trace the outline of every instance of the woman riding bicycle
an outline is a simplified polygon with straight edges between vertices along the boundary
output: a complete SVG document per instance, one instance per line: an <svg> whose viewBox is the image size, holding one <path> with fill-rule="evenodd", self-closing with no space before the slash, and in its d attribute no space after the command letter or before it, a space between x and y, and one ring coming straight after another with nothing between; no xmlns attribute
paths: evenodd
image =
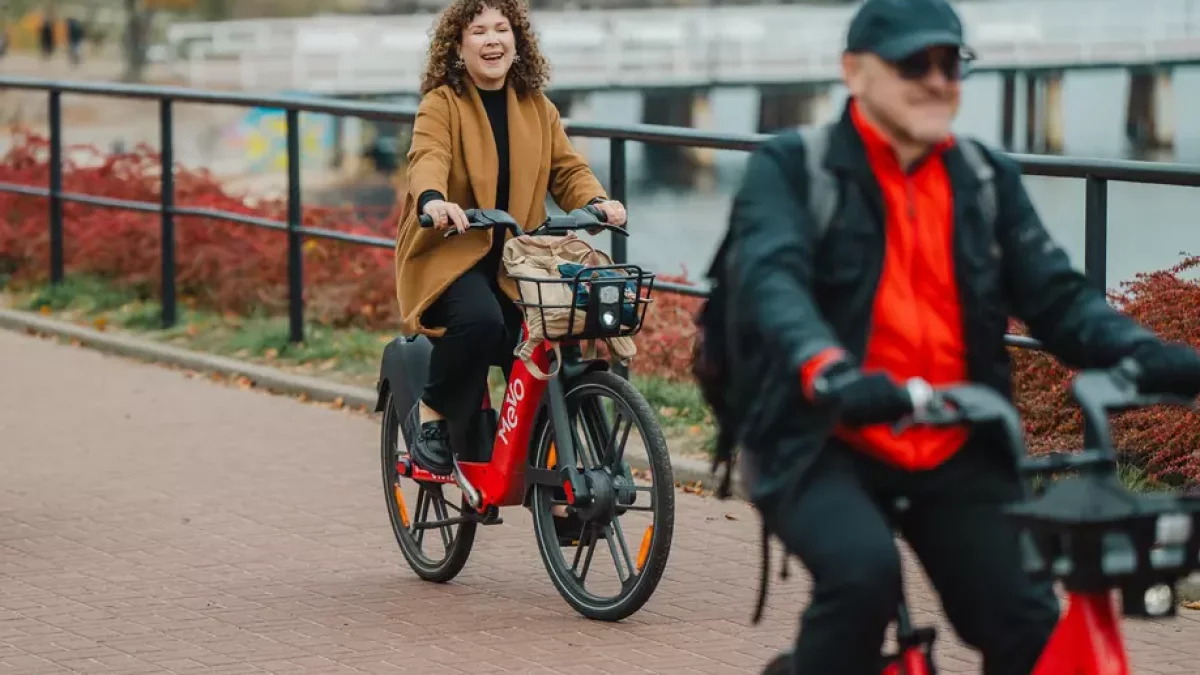
<svg viewBox="0 0 1200 675"><path fill-rule="evenodd" d="M548 78L548 64L538 49L523 0L456 0L440 14L431 43L408 157L407 186L397 235L396 280L403 333L427 335L433 344L428 381L418 407L419 429L410 452L415 462L430 472L447 475L453 471L450 431L466 427L481 407L490 366L502 365L506 378L523 317L512 301L518 297L514 283L501 272L501 256L507 230L469 231L465 208L493 208L507 211L527 232L544 221L546 192L566 211L594 203L611 224L624 225L626 212L619 202L611 201L581 155L572 148L555 107L542 92ZM434 228L418 227L421 213L433 218ZM461 235L445 239L443 230L456 226Z"/></svg>

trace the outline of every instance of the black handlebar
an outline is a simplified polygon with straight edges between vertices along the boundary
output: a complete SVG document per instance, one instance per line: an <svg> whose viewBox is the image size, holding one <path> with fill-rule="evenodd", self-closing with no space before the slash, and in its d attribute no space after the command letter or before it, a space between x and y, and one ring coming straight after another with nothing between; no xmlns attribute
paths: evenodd
<svg viewBox="0 0 1200 675"><path fill-rule="evenodd" d="M629 236L628 231L621 227L607 223L605 214L593 205L589 205L562 215L551 215L536 229L528 233L523 232L519 224L507 212L497 209L469 209L465 211L469 224L467 229L487 229L497 225L506 228L516 237L524 235L560 235L572 231L597 228L607 230L625 236ZM418 219L419 226L427 228L434 226L432 216L421 214ZM444 236L448 238L459 234L458 228L450 226Z"/></svg>
<svg viewBox="0 0 1200 675"><path fill-rule="evenodd" d="M898 430L910 424L937 426L973 425L999 423L1023 473L1040 474L1092 467L1115 467L1116 459L1108 417L1109 413L1155 405L1194 406L1193 401L1180 397L1163 395L1149 396L1139 393L1137 384L1140 368L1134 359L1125 359L1111 369L1081 371L1072 381L1072 392L1081 407L1085 425L1099 446L1080 453L1052 453L1035 457L1027 456L1021 419L1017 410L1004 396L989 387L973 384L935 388L919 378L909 381L906 386L913 403L914 413L898 425Z"/></svg>

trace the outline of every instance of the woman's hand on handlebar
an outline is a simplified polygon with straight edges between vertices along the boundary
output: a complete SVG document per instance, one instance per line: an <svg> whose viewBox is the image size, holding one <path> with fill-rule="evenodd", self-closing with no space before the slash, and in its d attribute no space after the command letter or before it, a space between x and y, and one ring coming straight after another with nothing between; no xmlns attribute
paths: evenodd
<svg viewBox="0 0 1200 675"><path fill-rule="evenodd" d="M604 215L604 219L607 224L618 226L624 226L627 222L626 210L621 202L614 200L598 201L592 205Z"/></svg>
<svg viewBox="0 0 1200 675"><path fill-rule="evenodd" d="M469 221L463 209L456 204L441 200L435 199L426 203L423 212L432 219L434 228L441 231L451 226L455 227L460 234L465 232L469 225Z"/></svg>

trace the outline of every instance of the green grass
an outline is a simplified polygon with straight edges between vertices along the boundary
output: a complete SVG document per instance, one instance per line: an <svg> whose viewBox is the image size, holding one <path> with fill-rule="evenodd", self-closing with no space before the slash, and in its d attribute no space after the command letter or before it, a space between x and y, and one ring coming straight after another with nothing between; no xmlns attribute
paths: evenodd
<svg viewBox="0 0 1200 675"><path fill-rule="evenodd" d="M349 383L373 387L383 347L395 336L388 333L356 329L336 330L317 324L306 325L304 343L290 343L288 318L279 316L246 316L224 315L179 304L177 325L169 328L162 328L161 305L136 289L124 288L93 278L75 276L56 286L49 285L5 290L9 303L14 307L56 315L106 330L119 329L191 349L268 364L287 370L312 373Z"/></svg>

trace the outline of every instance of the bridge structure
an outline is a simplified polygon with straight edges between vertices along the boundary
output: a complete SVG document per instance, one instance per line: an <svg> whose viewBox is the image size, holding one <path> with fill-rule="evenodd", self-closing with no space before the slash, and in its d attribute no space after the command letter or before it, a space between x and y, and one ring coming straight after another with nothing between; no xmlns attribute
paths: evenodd
<svg viewBox="0 0 1200 675"><path fill-rule="evenodd" d="M533 20L539 43L554 68L550 93L565 115L589 119L589 98L596 92L630 90L642 93L643 123L707 128L710 91L720 87L754 87L760 91L757 132L825 120L833 113L844 33L854 6L791 5L536 11ZM1191 0L991 0L957 3L972 47L978 57L974 71L1003 74L1002 143L1012 150L1023 131L1025 150L1056 152L1063 148L1062 85L1064 72L1087 69L1126 69L1132 74L1126 102L1126 133L1136 146L1171 147L1174 139L1174 111L1170 74L1174 67L1200 65L1200 20ZM190 86L253 91L299 91L327 96L381 99L417 93L434 13L388 16L323 16L310 18L177 23L168 28L168 69ZM1024 130L1017 129L1017 107L1023 107ZM691 160L705 164L704 153L690 153Z"/></svg>
<svg viewBox="0 0 1200 675"><path fill-rule="evenodd" d="M733 7L535 12L533 19L540 45L554 67L553 87L558 93L620 88L653 89L828 83L840 79L840 51L853 6L761 5ZM434 14L377 17L332 16L284 20L256 20L174 24L167 29L175 71L192 86L300 90L337 95L415 93L418 89ZM1046 70L1147 66L1154 67L1200 63L1200 25L1188 0L996 0L988 2L959 2L959 8L981 71Z"/></svg>

